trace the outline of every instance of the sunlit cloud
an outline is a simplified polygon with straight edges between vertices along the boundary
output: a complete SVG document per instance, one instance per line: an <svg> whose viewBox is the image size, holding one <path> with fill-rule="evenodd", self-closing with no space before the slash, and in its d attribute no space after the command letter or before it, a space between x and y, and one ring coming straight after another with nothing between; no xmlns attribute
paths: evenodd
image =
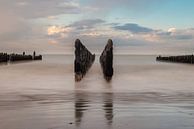
<svg viewBox="0 0 194 129"><path fill-rule="evenodd" d="M170 28L169 27L168 32L173 33L175 33L177 29L175 28Z"/></svg>
<svg viewBox="0 0 194 129"><path fill-rule="evenodd" d="M55 40L50 40L49 39L48 44L53 45L55 45L59 43Z"/></svg>
<svg viewBox="0 0 194 129"><path fill-rule="evenodd" d="M55 19L56 19L56 16L48 16L47 18L50 20Z"/></svg>
<svg viewBox="0 0 194 129"><path fill-rule="evenodd" d="M144 39L144 40L157 43L158 42L160 41L160 37L158 35L154 34L146 34L142 36Z"/></svg>
<svg viewBox="0 0 194 129"><path fill-rule="evenodd" d="M104 35L102 33L94 32L90 32L88 33L84 33L80 35L82 35L95 37L97 36Z"/></svg>
<svg viewBox="0 0 194 129"><path fill-rule="evenodd" d="M48 26L47 33L49 35L53 35L61 33L67 33L71 31L73 29L69 27L55 26L50 26L49 28Z"/></svg>

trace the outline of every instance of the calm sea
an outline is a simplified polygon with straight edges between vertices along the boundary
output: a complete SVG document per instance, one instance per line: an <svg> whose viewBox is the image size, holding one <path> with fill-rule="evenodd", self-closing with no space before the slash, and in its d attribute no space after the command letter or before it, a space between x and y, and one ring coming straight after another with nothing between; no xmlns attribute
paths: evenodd
<svg viewBox="0 0 194 129"><path fill-rule="evenodd" d="M0 129L100 129L185 129L194 129L194 65L157 62L155 60L155 56L114 56L114 75L111 82L107 83L104 79L99 63L98 56L95 62L82 81L77 83L74 80L73 66L74 56L60 55L45 55L42 61L14 63L15 64L0 64Z"/></svg>

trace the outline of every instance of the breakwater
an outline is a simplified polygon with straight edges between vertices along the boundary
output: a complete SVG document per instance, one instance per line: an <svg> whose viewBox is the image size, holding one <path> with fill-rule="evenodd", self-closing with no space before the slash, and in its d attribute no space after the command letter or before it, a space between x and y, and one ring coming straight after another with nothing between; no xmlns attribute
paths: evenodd
<svg viewBox="0 0 194 129"><path fill-rule="evenodd" d="M4 53L0 53L0 63L7 62L23 61L27 61L38 60L42 60L42 55L36 55L36 52L33 53L33 55L26 55L24 51L23 54L13 54L15 53L10 54Z"/></svg>
<svg viewBox="0 0 194 129"><path fill-rule="evenodd" d="M194 55L183 55L179 56L165 56L167 57L160 56L156 57L156 60L159 61L170 62L179 63L183 63L194 64Z"/></svg>

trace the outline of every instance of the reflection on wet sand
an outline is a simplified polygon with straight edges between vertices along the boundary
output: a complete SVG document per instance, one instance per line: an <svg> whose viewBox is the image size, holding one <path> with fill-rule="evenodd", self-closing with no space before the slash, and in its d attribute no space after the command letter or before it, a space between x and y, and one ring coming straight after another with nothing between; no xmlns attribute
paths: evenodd
<svg viewBox="0 0 194 129"><path fill-rule="evenodd" d="M0 66L7 65L21 64L26 63L30 63L36 61L37 62L41 60L26 60L28 61L22 60L22 61L8 62L0 62Z"/></svg>
<svg viewBox="0 0 194 129"><path fill-rule="evenodd" d="M74 103L75 109L75 122L76 126L80 126L85 112L89 109L90 106L90 102L89 98L93 98L93 95L89 93L82 93L78 92L80 93L75 93L75 105ZM104 112L105 110L104 114L106 121L107 119L107 124L110 125L112 124L113 120L113 115L114 117L113 112L114 114L113 109L113 93L103 93L99 96L96 97L98 97L102 96L103 98L103 102L104 104L102 105Z"/></svg>
<svg viewBox="0 0 194 129"><path fill-rule="evenodd" d="M75 96L75 120L76 126L79 126L81 124L82 118L84 114L84 111L88 110L89 105L89 101L87 99L87 95L83 93L76 93Z"/></svg>
<svg viewBox="0 0 194 129"><path fill-rule="evenodd" d="M9 64L6 62L0 62L0 66L7 65Z"/></svg>
<svg viewBox="0 0 194 129"><path fill-rule="evenodd" d="M98 62L93 65L81 82L75 84L74 79L72 63L72 56L47 56L44 61L30 63L26 63L19 65L9 65L0 67L0 73L2 73L0 79L0 129L99 129L184 129L194 129L194 88L193 83L194 73L193 75L194 67L193 66L181 64L168 64L160 62L156 62L152 56L116 56L115 74L112 79L112 82L106 83Z"/></svg>
<svg viewBox="0 0 194 129"><path fill-rule="evenodd" d="M104 81L104 86L107 86L104 88L108 89L109 92L105 92L98 94L94 95L93 93L81 91L76 91L75 94L75 102L74 106L75 110L75 122L76 126L80 126L85 112L90 108L91 109L96 108L94 107L90 107L91 104L95 103L95 102L98 97L98 102L96 103L104 103L101 106L104 111L104 116L107 121L107 125L111 125L113 122L114 113L113 108L113 97L114 93L109 91L113 90L112 89L112 84L110 80L110 82ZM87 87L87 84L85 83L75 83L75 87L76 89L80 89L81 86L82 88Z"/></svg>
<svg viewBox="0 0 194 129"><path fill-rule="evenodd" d="M113 112L113 93L106 93L103 95L104 97L103 96L104 100L104 105L103 105L105 113L105 117L107 121L107 124L110 125L112 124L113 120L113 115L114 117Z"/></svg>

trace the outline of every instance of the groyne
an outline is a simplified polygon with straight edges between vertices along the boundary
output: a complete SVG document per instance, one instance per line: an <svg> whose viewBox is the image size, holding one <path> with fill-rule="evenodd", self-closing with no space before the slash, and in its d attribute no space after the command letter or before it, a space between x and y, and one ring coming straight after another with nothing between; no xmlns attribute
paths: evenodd
<svg viewBox="0 0 194 129"><path fill-rule="evenodd" d="M156 60L159 61L170 62L179 63L183 63L194 64L194 55L182 55L178 56L160 56L156 57Z"/></svg>
<svg viewBox="0 0 194 129"><path fill-rule="evenodd" d="M4 62L8 62L9 58L9 55L6 53L0 53L0 63Z"/></svg>
<svg viewBox="0 0 194 129"><path fill-rule="evenodd" d="M4 53L0 53L0 63L5 62L10 62L23 61L27 61L38 60L42 60L42 55L36 55L36 52L33 53L33 55L26 55L24 51L23 54L16 54L14 53L10 54Z"/></svg>

